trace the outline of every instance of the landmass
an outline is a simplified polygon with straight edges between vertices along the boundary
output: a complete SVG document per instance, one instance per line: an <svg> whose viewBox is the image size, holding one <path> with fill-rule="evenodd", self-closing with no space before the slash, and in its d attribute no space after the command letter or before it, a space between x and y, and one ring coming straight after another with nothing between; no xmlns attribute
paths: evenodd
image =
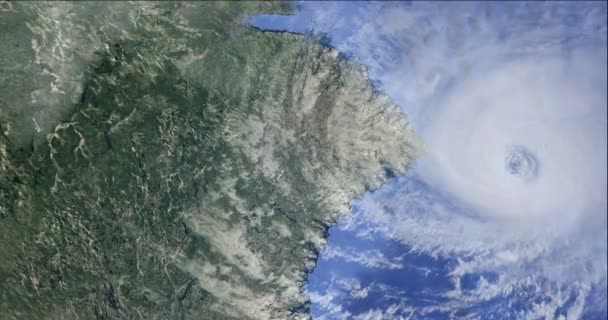
<svg viewBox="0 0 608 320"><path fill-rule="evenodd" d="M291 2L0 2L0 12L0 78L0 307L3 319L309 319L308 299L301 289L325 242L327 228L348 211L350 202L366 190L375 189L390 176L404 174L416 152L415 139L405 117L389 98L374 89L363 67L344 58L315 35L263 31L247 26L242 17L247 14L293 12Z"/></svg>

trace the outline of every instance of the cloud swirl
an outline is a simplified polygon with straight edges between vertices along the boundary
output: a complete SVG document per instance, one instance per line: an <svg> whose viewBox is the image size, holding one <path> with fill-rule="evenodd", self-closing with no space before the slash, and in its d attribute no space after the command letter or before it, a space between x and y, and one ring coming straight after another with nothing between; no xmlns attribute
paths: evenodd
<svg viewBox="0 0 608 320"><path fill-rule="evenodd" d="M382 237L399 242L416 253L456 261L448 267L454 290L435 293L443 299L428 308L416 307L414 312L421 317L442 310L451 315L457 310L469 310L497 299L520 305L521 312L502 303L484 306L484 317L513 318L581 318L588 309L605 308L607 269L606 265L607 103L607 4L603 2L458 2L358 3L328 2L312 5L301 3L301 12L287 27L302 26L305 19L313 22L305 28L328 33L337 47L369 67L369 73L379 87L400 104L424 143L426 150L409 176L395 179L355 204L356 211L340 225L363 239ZM409 265L407 255L402 264Z"/></svg>

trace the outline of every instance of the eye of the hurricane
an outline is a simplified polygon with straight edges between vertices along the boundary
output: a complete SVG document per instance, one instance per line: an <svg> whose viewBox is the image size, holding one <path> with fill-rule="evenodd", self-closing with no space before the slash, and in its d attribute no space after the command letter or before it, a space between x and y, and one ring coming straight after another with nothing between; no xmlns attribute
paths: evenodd
<svg viewBox="0 0 608 320"><path fill-rule="evenodd" d="M507 173L515 177L528 181L534 180L538 174L538 161L534 154L524 147L520 146L516 146L509 149L506 156L505 161L505 169Z"/></svg>

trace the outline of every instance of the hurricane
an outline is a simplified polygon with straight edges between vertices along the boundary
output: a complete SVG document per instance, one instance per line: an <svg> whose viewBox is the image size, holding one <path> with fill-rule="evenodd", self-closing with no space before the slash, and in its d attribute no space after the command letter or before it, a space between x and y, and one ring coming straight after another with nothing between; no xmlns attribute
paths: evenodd
<svg viewBox="0 0 608 320"><path fill-rule="evenodd" d="M407 245L413 252L456 260L448 272L454 288L439 296L451 298L447 302L427 311L468 309L507 297L512 303L525 305L526 312L508 315L514 318L535 318L556 312L563 308L569 310L568 319L581 317L585 308L603 307L603 303L592 303L589 298L606 289L606 94L599 86L606 83L605 68L587 68L573 65L587 61L601 62L604 58L591 55L573 60L547 60L528 57L473 74L454 86L438 103L421 112L433 114L420 124L418 132L425 144L425 150L411 176L396 182L361 201L361 212L352 217L350 229L361 231L370 226L392 239ZM496 305L492 314L512 312L512 308ZM475 278L474 284L463 284Z"/></svg>
<svg viewBox="0 0 608 320"><path fill-rule="evenodd" d="M428 162L421 169L422 175L464 203L471 205L476 213L505 221L520 220L566 228L593 218L594 215L604 216L606 169L606 98L599 89L593 90L594 83L605 83L605 75L588 69L588 74L581 74L581 68L567 65L578 63L573 61L551 61L531 59L531 61L515 61L464 80L445 101L438 104L432 121L420 131L428 149Z"/></svg>
<svg viewBox="0 0 608 320"><path fill-rule="evenodd" d="M430 214L427 219L448 236L424 240L447 252L471 255L470 261L459 266L454 275L468 268L472 270L512 273L510 279L520 284L530 276L551 280L553 284L577 282L585 290L605 281L606 192L606 94L598 86L606 82L604 69L576 66L581 61L605 61L605 57L593 58L558 60L526 58L471 76L456 87L434 110L434 118L422 127L420 133L427 146L427 153L420 163L418 174L421 179L438 190L455 208L450 216Z"/></svg>
<svg viewBox="0 0 608 320"><path fill-rule="evenodd" d="M470 310L490 303L485 316L502 314L511 318L558 318L560 311L568 319L582 317L588 309L605 308L603 303L593 302L593 297L605 297L606 279L606 211L607 118L605 26L577 33L566 27L557 27L565 18L579 29L586 18L590 25L593 6L574 6L568 16L560 16L561 7L528 6L523 16L516 5L505 7L501 13L492 3L481 17L455 4L452 16L429 21L427 8L403 10L414 21L427 21L429 35L406 35L408 57L401 75L391 72L384 73L383 84L404 102L404 111L410 115L425 148L411 176L394 183L362 201L362 213L353 218L360 227L370 222L390 238L401 242L416 252L454 260L448 271L454 288L440 296L451 298L445 304L437 303L432 310ZM496 303L497 299L521 306L521 310ZM528 30L520 30L517 23L527 24ZM500 24L507 16L511 23ZM428 191L419 191L422 184Z"/></svg>
<svg viewBox="0 0 608 320"><path fill-rule="evenodd" d="M330 35L335 46L366 66L376 85L402 106L424 148L408 176L396 178L353 204L353 213L339 224L340 239L353 238L350 242L368 241L371 248L380 238L400 244L397 256L384 255L401 273L390 271L391 280L386 282L388 270L364 271L366 283L343 278L338 271L315 288L313 303L318 300L320 320L348 318L350 313L382 319L418 318L527 319L592 319L606 313L607 188L606 4L597 2L453 2L366 3L355 6L332 2L319 6L302 5L299 19L313 21L307 28ZM358 290L376 291L377 296L397 297L383 309L362 310L340 283L356 283ZM297 19L285 25L289 30L303 23ZM415 290L410 283L425 282L428 286ZM392 283L402 283L404 290L388 289ZM438 285L444 274L450 285ZM416 262L421 256L433 258L422 263ZM403 272L410 269L425 270L418 273Z"/></svg>

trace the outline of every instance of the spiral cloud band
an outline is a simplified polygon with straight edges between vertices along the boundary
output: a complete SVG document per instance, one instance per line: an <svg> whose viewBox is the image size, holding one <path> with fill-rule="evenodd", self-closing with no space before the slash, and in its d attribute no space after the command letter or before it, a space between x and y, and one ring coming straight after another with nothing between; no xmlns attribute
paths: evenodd
<svg viewBox="0 0 608 320"><path fill-rule="evenodd" d="M606 184L607 146L606 3L525 3L521 2L453 3L414 2L408 5L362 5L356 19L336 22L335 13L344 11L339 2L315 13L316 29L331 31L338 46L370 66L370 75L402 106L425 146L425 150L409 177L397 179L359 202L357 212L347 220L345 227L364 237L375 234L403 243L417 253L456 260L450 271L455 290L441 294L448 302L435 305L427 311L471 308L500 297L522 305L526 312L519 314L505 304L496 305L495 314L500 318L554 318L562 310L572 319L583 317L585 309L604 308L606 296ZM472 276L479 278L473 287L461 284ZM594 303L590 296L605 300Z"/></svg>
<svg viewBox="0 0 608 320"><path fill-rule="evenodd" d="M457 87L434 111L434 120L420 132L428 147L428 163L423 164L421 174L459 200L471 206L477 213L503 219L512 219L570 225L583 219L590 214L605 215L606 175L606 95L599 88L605 81L605 74L591 70L584 76L580 73L584 68L571 66L577 61L532 59L508 63L488 72L470 77ZM576 74L568 74L576 70Z"/></svg>
<svg viewBox="0 0 608 320"><path fill-rule="evenodd" d="M369 74L384 91L401 105L426 149L408 176L394 179L356 203L354 214L346 218L343 228L365 239L378 236L403 245L413 253L449 261L446 265L452 288L432 292L433 303L415 308L423 319L436 312L452 315L455 310L466 312L483 309L483 319L578 319L599 310L605 315L607 278L607 189L607 74L607 4L603 2L518 2L514 1L414 2L405 3L381 2L326 2L312 6L303 1L301 18L314 21L311 29L329 33L335 45L369 67Z"/></svg>

